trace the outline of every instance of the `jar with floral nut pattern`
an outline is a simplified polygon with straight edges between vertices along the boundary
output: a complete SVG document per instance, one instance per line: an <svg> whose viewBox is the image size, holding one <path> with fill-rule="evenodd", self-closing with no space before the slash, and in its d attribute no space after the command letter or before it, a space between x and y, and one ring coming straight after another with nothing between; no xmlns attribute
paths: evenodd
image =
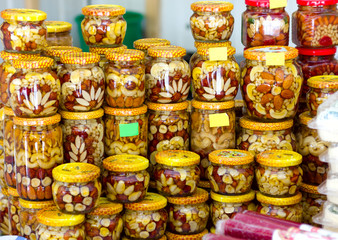
<svg viewBox="0 0 338 240"><path fill-rule="evenodd" d="M8 198L9 196L7 188L1 188L0 199L0 235L9 235L9 219Z"/></svg>
<svg viewBox="0 0 338 240"><path fill-rule="evenodd" d="M62 63L61 62L60 57L65 54L67 53L74 52L82 52L82 49L77 47L69 46L49 46L43 51L44 55L53 59L54 61L53 66L52 64L51 69L57 73L59 73L59 72L64 64Z"/></svg>
<svg viewBox="0 0 338 240"><path fill-rule="evenodd" d="M300 66L296 63L295 59L298 55L298 51L294 48L284 46L280 47L276 46L267 46L263 47L257 47L248 49L244 51L244 56L246 60L243 66L242 71L241 85L242 89L242 95L246 105L248 114L250 117L260 121L279 121L293 118L297 111L299 98L303 80L302 74ZM280 66L274 65L267 66L266 61L266 53L284 53L285 57L285 64Z"/></svg>
<svg viewBox="0 0 338 240"><path fill-rule="evenodd" d="M103 160L103 164L105 171L104 171L102 180L104 189L107 189L107 198L112 201L124 203L129 203L142 201L145 196L147 192L150 178L149 174L146 170L149 165L149 160L143 157L135 155L130 155L126 154L124 155L117 155L109 157Z"/></svg>
<svg viewBox="0 0 338 240"><path fill-rule="evenodd" d="M38 224L36 217L37 212L42 209L55 206L53 201L46 201L38 202L28 201L21 199L19 199L20 207L19 215L20 219L20 236L32 240L36 240L36 228Z"/></svg>
<svg viewBox="0 0 338 240"><path fill-rule="evenodd" d="M15 188L8 188L8 195L9 193L8 200L8 208L9 228L9 235L20 235L20 219L19 214L20 208L19 199L19 195Z"/></svg>
<svg viewBox="0 0 338 240"><path fill-rule="evenodd" d="M202 240L203 236L207 234L208 234L208 230L206 228L204 231L197 234L185 235L181 235L169 232L168 230L166 233L167 239L170 240Z"/></svg>
<svg viewBox="0 0 338 240"><path fill-rule="evenodd" d="M73 45L73 41L71 33L72 25L72 24L67 22L61 21L45 21L45 23L47 30L47 45L50 46L71 46Z"/></svg>
<svg viewBox="0 0 338 240"><path fill-rule="evenodd" d="M159 194L152 193L148 193L145 197L141 202L135 203L128 203L124 205L125 209L126 209L123 217L124 223L124 230L125 236L131 239L159 239L164 235L166 228L168 218L168 214L165 208L167 204L167 199Z"/></svg>
<svg viewBox="0 0 338 240"><path fill-rule="evenodd" d="M89 48L89 52L95 53L100 55L99 67L101 67L105 72L105 69L109 62L105 54L109 51L119 52L124 50L128 48L127 47L126 45L121 45L113 48L103 47L91 47Z"/></svg>
<svg viewBox="0 0 338 240"><path fill-rule="evenodd" d="M210 42L224 41L228 41L232 34L234 26L234 18L230 13L233 8L234 7L232 3L221 1L199 1L191 4L191 10L194 12L190 19L190 27L195 41Z"/></svg>
<svg viewBox="0 0 338 240"><path fill-rule="evenodd" d="M297 195L298 192L302 183L303 171L300 166L302 159L302 155L292 151L284 150L267 150L257 155L256 158L257 163L259 163L255 170L256 179L259 187L259 190L262 194L273 197L288 197Z"/></svg>
<svg viewBox="0 0 338 240"><path fill-rule="evenodd" d="M5 166L4 154L3 141L4 140L0 139L0 187L5 188L7 187L5 180L4 170Z"/></svg>
<svg viewBox="0 0 338 240"><path fill-rule="evenodd" d="M47 29L43 21L48 17L46 13L42 11L34 9L6 9L1 12L1 17L5 20L0 27L0 37L3 41L4 49L7 51L13 51L23 53L39 53L43 48L47 46L46 38L47 34Z"/></svg>
<svg viewBox="0 0 338 240"><path fill-rule="evenodd" d="M60 106L62 110L74 112L86 112L96 110L102 106L104 98L105 82L104 72L98 65L100 57L97 53L77 52L71 52L73 53L68 53L61 56L61 62L65 65L57 72L61 82L61 102Z"/></svg>
<svg viewBox="0 0 338 240"><path fill-rule="evenodd" d="M60 212L56 207L51 207L47 208L41 210L37 212L37 218L38 224L36 228L36 240L51 240L49 239L65 240L69 239L76 240L85 240L85 231L84 227L85 215L73 215Z"/></svg>
<svg viewBox="0 0 338 240"><path fill-rule="evenodd" d="M98 204L98 201L101 194L101 184L98 179L100 175L100 168L91 164L87 163L80 163L71 163L63 164L53 169L53 174L54 182L52 186L53 199L56 205L59 210L65 213L76 214L83 214L91 212Z"/></svg>
<svg viewBox="0 0 338 240"><path fill-rule="evenodd" d="M16 188L16 168L14 154L14 124L13 120L14 114L13 110L10 108L5 107L4 110L4 132L3 130L4 136L3 144L4 156L4 176L7 186L14 188Z"/></svg>
<svg viewBox="0 0 338 240"><path fill-rule="evenodd" d="M184 48L175 46L160 46L156 47L152 47L148 49L148 55L153 58L147 63L145 72L146 88L146 96L148 101L156 103L171 103L182 102L186 100L190 91L191 73L189 65L183 58L186 54L186 50Z"/></svg>
<svg viewBox="0 0 338 240"><path fill-rule="evenodd" d="M105 133L104 137L105 155L107 156L111 156L119 154L127 154L140 155L146 157L147 155L147 142L148 128L147 107L146 105L142 105L141 107L137 108L112 108L105 106Z"/></svg>
<svg viewBox="0 0 338 240"><path fill-rule="evenodd" d="M135 40L133 44L134 48L142 51L145 53L145 65L149 65L147 64L151 61L151 57L148 54L148 49L152 47L163 46L168 46L170 45L170 41L166 39L158 38L145 38L141 39Z"/></svg>
<svg viewBox="0 0 338 240"><path fill-rule="evenodd" d="M157 153L155 157L157 164L154 171L154 179L156 183L157 191L163 195L168 196L182 197L187 196L194 194L197 188L197 184L200 178L200 171L198 165L200 162L200 156L197 154L192 152L181 150L165 150Z"/></svg>
<svg viewBox="0 0 338 240"><path fill-rule="evenodd" d="M102 4L97 5L89 5L83 8L82 7L82 12L85 16L83 21L81 23L82 35L85 41L88 46L99 47L114 47L122 44L126 34L127 24L123 16L127 10L123 7L118 5Z"/></svg>
<svg viewBox="0 0 338 240"><path fill-rule="evenodd" d="M119 52L113 52L107 51L106 56L109 62L105 70L106 83L105 100L107 104L111 107L124 108L140 107L143 103L145 98L145 74L144 55L143 51L126 49Z"/></svg>
<svg viewBox="0 0 338 240"><path fill-rule="evenodd" d="M109 202L107 198L102 198L101 196L98 207L91 212L86 215L85 228L86 240L113 240L120 239L121 234L123 229L123 221L121 213L123 209L123 204Z"/></svg>

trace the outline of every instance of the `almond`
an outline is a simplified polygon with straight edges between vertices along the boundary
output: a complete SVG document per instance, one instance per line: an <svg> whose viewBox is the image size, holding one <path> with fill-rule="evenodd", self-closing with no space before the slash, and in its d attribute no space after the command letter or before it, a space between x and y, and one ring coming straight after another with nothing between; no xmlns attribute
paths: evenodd
<svg viewBox="0 0 338 240"><path fill-rule="evenodd" d="M261 100L261 104L264 105L268 103L269 102L274 99L274 96L270 93L263 95L262 99Z"/></svg>
<svg viewBox="0 0 338 240"><path fill-rule="evenodd" d="M263 72L261 74L262 79L270 80L274 80L275 79L273 75L271 73Z"/></svg>
<svg viewBox="0 0 338 240"><path fill-rule="evenodd" d="M275 110L280 110L282 108L283 102L284 101L283 98L282 98L278 95L274 97L274 102Z"/></svg>
<svg viewBox="0 0 338 240"><path fill-rule="evenodd" d="M293 74L289 74L285 79L282 86L283 86L284 89L289 89L291 86L293 82L294 78Z"/></svg>
<svg viewBox="0 0 338 240"><path fill-rule="evenodd" d="M275 80L278 82L283 82L284 80L284 71L281 69L277 69L275 75Z"/></svg>
<svg viewBox="0 0 338 240"><path fill-rule="evenodd" d="M256 89L257 91L261 93L265 93L270 92L271 88L271 86L266 84L261 84L263 85L259 85Z"/></svg>
<svg viewBox="0 0 338 240"><path fill-rule="evenodd" d="M30 186L27 186L27 194L29 199L32 200L36 200L37 198L37 196L35 190L32 186L28 185Z"/></svg>
<svg viewBox="0 0 338 240"><path fill-rule="evenodd" d="M294 92L290 90L282 90L281 95L284 99L290 99L294 97Z"/></svg>

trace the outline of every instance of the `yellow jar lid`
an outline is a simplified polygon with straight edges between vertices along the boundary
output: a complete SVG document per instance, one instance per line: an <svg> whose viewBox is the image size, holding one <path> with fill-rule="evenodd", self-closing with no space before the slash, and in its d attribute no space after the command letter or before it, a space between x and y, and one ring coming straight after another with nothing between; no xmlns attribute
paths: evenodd
<svg viewBox="0 0 338 240"><path fill-rule="evenodd" d="M21 207L26 208L37 209L41 209L54 206L55 204L53 200L47 201L28 201L20 198L19 201Z"/></svg>
<svg viewBox="0 0 338 240"><path fill-rule="evenodd" d="M173 111L186 110L188 108L189 104L188 100L183 102L170 104L163 104L150 102L146 102L148 109L152 110L163 111Z"/></svg>
<svg viewBox="0 0 338 240"><path fill-rule="evenodd" d="M12 60L14 61L12 63L14 68L19 69L28 69L43 68L52 66L54 62L54 60L48 57L43 57L37 56L39 57L25 58Z"/></svg>
<svg viewBox="0 0 338 240"><path fill-rule="evenodd" d="M94 210L87 214L90 215L100 215L98 216L107 215L114 215L118 213L122 212L123 208L123 204L119 203L114 203L110 201L106 198L105 197L101 197L99 200L99 204L98 205Z"/></svg>
<svg viewBox="0 0 338 240"><path fill-rule="evenodd" d="M182 47L170 45L168 46L160 46L152 47L148 49L148 55L152 57L173 58L182 57L186 55L186 49L185 49Z"/></svg>
<svg viewBox="0 0 338 240"><path fill-rule="evenodd" d="M47 32L50 33L57 33L61 32L70 31L72 28L72 24L68 22L62 21L45 21L45 24L47 28Z"/></svg>
<svg viewBox="0 0 338 240"><path fill-rule="evenodd" d="M10 116L14 116L14 111L9 107L4 107L4 114Z"/></svg>
<svg viewBox="0 0 338 240"><path fill-rule="evenodd" d="M168 202L172 204L183 205L192 204L196 204L203 203L207 201L209 197L209 193L207 191L200 188L197 188L197 189L193 195L185 197L167 197Z"/></svg>
<svg viewBox="0 0 338 240"><path fill-rule="evenodd" d="M282 130L291 128L293 125L293 121L292 119L280 122L275 122L265 123L252 120L246 117L242 117L239 121L241 127L247 129L263 131L267 131Z"/></svg>
<svg viewBox="0 0 338 240"><path fill-rule="evenodd" d="M232 10L234 6L232 3L223 1L198 1L200 2L195 2L191 4L191 10L193 10L195 12L217 12L230 11Z"/></svg>
<svg viewBox="0 0 338 240"><path fill-rule="evenodd" d="M50 117L38 118L23 118L15 117L13 118L13 122L15 125L28 126L33 126L48 125L52 125L60 122L61 120L61 115L59 114L57 114Z"/></svg>
<svg viewBox="0 0 338 240"><path fill-rule="evenodd" d="M208 233L208 230L206 229L202 232L197 234L189 235L180 235L172 233L168 231L166 231L166 235L168 239L169 240L202 240L202 237Z"/></svg>
<svg viewBox="0 0 338 240"><path fill-rule="evenodd" d="M149 160L141 156L128 154L123 154L125 155L117 155L111 156L103 160L103 167L108 170L110 171L117 172L132 172L141 171L147 169L149 165Z"/></svg>
<svg viewBox="0 0 338 240"><path fill-rule="evenodd" d="M84 15L101 16L114 16L121 15L125 14L126 10L125 8L119 5L105 4L100 4L96 5L89 5L85 7L82 8L82 12Z"/></svg>
<svg viewBox="0 0 338 240"><path fill-rule="evenodd" d="M243 203L251 201L255 199L255 192L256 191L252 190L250 192L245 194L239 195L224 195L218 194L212 191L211 192L211 199L212 199L218 202L227 203Z"/></svg>
<svg viewBox="0 0 338 240"><path fill-rule="evenodd" d="M256 161L261 164L266 166L275 167L286 167L295 166L299 165L302 161L302 155L296 152L287 150L269 150L261 153L256 156Z"/></svg>
<svg viewBox="0 0 338 240"><path fill-rule="evenodd" d="M66 119L77 120L84 120L100 118L104 115L104 111L101 107L100 109L90 112L77 112L59 111L59 114L60 112L62 118Z"/></svg>
<svg viewBox="0 0 338 240"><path fill-rule="evenodd" d="M19 197L19 195L16 189L14 188L8 187L8 191L7 189L9 195L11 195L9 196Z"/></svg>
<svg viewBox="0 0 338 240"><path fill-rule="evenodd" d="M60 57L64 54L71 52L82 52L82 49L77 47L69 46L50 46L45 49L45 53L50 56L59 57Z"/></svg>
<svg viewBox="0 0 338 240"><path fill-rule="evenodd" d="M200 160L200 156L194 152L182 150L165 150L167 151L163 151L156 153L155 158L157 163L169 166L177 166L175 167L184 166L191 166L197 164L199 164Z"/></svg>
<svg viewBox="0 0 338 240"><path fill-rule="evenodd" d="M208 181L204 181L200 180L197 185L198 187L206 189L210 189L211 187L210 182Z"/></svg>
<svg viewBox="0 0 338 240"><path fill-rule="evenodd" d="M114 52L117 51L115 52L121 51L128 48L127 47L126 45L120 45L122 46L114 47L115 48L107 47L90 47L89 50L91 52L96 53L100 55L105 55L106 53L112 51L110 52Z"/></svg>
<svg viewBox="0 0 338 240"><path fill-rule="evenodd" d="M1 191L4 196L8 197L9 196L8 189L9 188L1 188Z"/></svg>
<svg viewBox="0 0 338 240"><path fill-rule="evenodd" d="M210 47L208 48L213 47L231 47L231 41L219 42L200 42L196 41L195 40L194 45L197 50L200 47Z"/></svg>
<svg viewBox="0 0 338 240"><path fill-rule="evenodd" d="M147 211L158 210L166 207L167 203L167 199L159 194L148 192L143 200L139 202L135 203L127 203L123 206L127 209L137 211Z"/></svg>
<svg viewBox="0 0 338 240"><path fill-rule="evenodd" d="M23 59L35 58L39 56L39 54L26 54L11 52L1 51L0 54L1 54L1 58L6 61L6 60L10 60Z"/></svg>
<svg viewBox="0 0 338 240"><path fill-rule="evenodd" d="M133 45L135 49L143 50L147 50L151 47L160 46L166 46L170 45L170 41L166 39L158 38L145 38L141 39L134 41Z"/></svg>
<svg viewBox="0 0 338 240"><path fill-rule="evenodd" d="M312 194L319 194L317 195L321 194L318 192L318 186L306 184L304 183L303 182L300 189L303 193L304 192Z"/></svg>
<svg viewBox="0 0 338 240"><path fill-rule="evenodd" d="M104 106L104 108L105 114L121 116L132 116L144 114L147 112L147 106L145 105L140 106L142 107L134 108L113 108L106 106Z"/></svg>
<svg viewBox="0 0 338 240"><path fill-rule="evenodd" d="M42 224L49 226L61 227L66 226L74 226L83 223L85 220L85 215L77 214L69 214L63 213L60 211L55 207L49 207L51 208L46 208L38 211L37 214L37 221Z"/></svg>
<svg viewBox="0 0 338 240"><path fill-rule="evenodd" d="M44 12L39 10L33 9L23 9L18 8L14 9L6 9L1 12L1 17L6 20L26 21L41 21L46 19L47 18L47 14Z"/></svg>
<svg viewBox="0 0 338 240"><path fill-rule="evenodd" d="M260 47L256 47L250 48L244 51L244 57L247 59L252 60L256 60L265 61L266 59L266 53L269 52L274 52L276 53L285 52L285 60L292 59L296 58L298 55L298 51L296 48L285 46L258 46Z"/></svg>
<svg viewBox="0 0 338 240"><path fill-rule="evenodd" d="M211 47L205 46L207 47L201 47L197 48L197 53L200 55L205 56L209 56L209 48L218 48L216 47ZM228 48L227 46L227 56L230 56L235 54L236 53L236 49L233 47L229 46Z"/></svg>
<svg viewBox="0 0 338 240"><path fill-rule="evenodd" d="M243 150L231 149L225 149L221 150L216 150L212 152L208 155L209 161L217 164L230 165L241 165L248 164L254 161L254 156L251 152Z"/></svg>
<svg viewBox="0 0 338 240"><path fill-rule="evenodd" d="M310 122L308 121L311 121L313 118L310 113L311 112L307 111L302 113L299 115L299 117L300 123L306 125Z"/></svg>
<svg viewBox="0 0 338 240"><path fill-rule="evenodd" d="M275 205L279 206L292 205L299 203L302 199L302 195L300 192L296 195L291 197L284 197L280 198L276 197L270 197L266 196L259 192L258 191L256 197L259 202L267 204Z"/></svg>
<svg viewBox="0 0 338 240"><path fill-rule="evenodd" d="M229 109L234 107L235 105L235 101L217 102L205 102L194 100L192 100L192 107L199 109L210 110L216 110Z"/></svg>
<svg viewBox="0 0 338 240"><path fill-rule="evenodd" d="M135 61L144 59L145 54L143 51L131 49L124 49L120 51L107 51L106 54L106 58L111 61Z"/></svg>
<svg viewBox="0 0 338 240"><path fill-rule="evenodd" d="M332 75L321 75L323 76L319 76L311 77L311 78L307 80L307 85L310 87L314 88L318 88L322 89L325 88L334 89L338 89L338 76Z"/></svg>
<svg viewBox="0 0 338 240"><path fill-rule="evenodd" d="M90 52L68 52L60 57L61 62L67 64L78 64L82 65L87 64L96 63L100 61L100 57L98 54Z"/></svg>
<svg viewBox="0 0 338 240"><path fill-rule="evenodd" d="M92 164L86 163L74 162L76 163L69 163L63 164L58 166L53 169L52 173L54 180L62 182L67 182L74 183L79 182L83 183L84 182L88 182L92 181L96 179L100 176L100 168Z"/></svg>

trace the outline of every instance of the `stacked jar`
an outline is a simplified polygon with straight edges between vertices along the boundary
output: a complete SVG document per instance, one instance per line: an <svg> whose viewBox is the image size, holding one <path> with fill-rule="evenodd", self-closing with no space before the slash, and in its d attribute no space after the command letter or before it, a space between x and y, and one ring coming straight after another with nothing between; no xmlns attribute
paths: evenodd
<svg viewBox="0 0 338 240"><path fill-rule="evenodd" d="M47 29L47 42L48 46L72 46L73 42L73 40L71 34L72 24L62 21L47 21L45 22Z"/></svg>
<svg viewBox="0 0 338 240"><path fill-rule="evenodd" d="M151 62L151 58L148 54L148 49L152 47L161 46L166 46L170 45L170 41L165 39L157 38L144 38L142 39L141 39L134 41L133 45L135 49L143 51L145 54L145 65L147 65L150 60Z"/></svg>
<svg viewBox="0 0 338 240"><path fill-rule="evenodd" d="M107 58L106 57L106 53L109 51L115 51L119 52L125 49L127 49L127 47L126 45L122 45L117 47L112 48L108 47L90 47L89 50L90 52L95 53L100 55L100 60L99 65L104 71L109 62Z"/></svg>

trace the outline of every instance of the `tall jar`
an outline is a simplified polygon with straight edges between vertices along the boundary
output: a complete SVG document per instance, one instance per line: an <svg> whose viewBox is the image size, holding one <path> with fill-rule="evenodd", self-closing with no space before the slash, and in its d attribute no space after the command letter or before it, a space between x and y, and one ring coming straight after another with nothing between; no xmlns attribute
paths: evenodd
<svg viewBox="0 0 338 240"><path fill-rule="evenodd" d="M216 102L233 100L236 96L238 91L238 87L240 79L240 68L236 61L235 61L234 57L229 57L234 55L236 51L234 47L227 47L227 52L228 60L225 61L221 60L215 61L211 61L209 55L209 47L201 47L197 49L197 53L201 56L200 59L196 60L194 65L192 67L193 91L193 98L197 100L211 102Z"/></svg>
<svg viewBox="0 0 338 240"><path fill-rule="evenodd" d="M184 48L175 46L160 46L158 47L153 47L148 49L148 53L151 59L146 67L145 78L147 84L146 87L146 93L147 101L158 103L174 103L186 101L190 90L191 72L189 65L183 58L186 54L186 50Z"/></svg>
<svg viewBox="0 0 338 240"><path fill-rule="evenodd" d="M100 67L105 71L105 69L109 62L105 54L109 51L114 51L119 52L128 48L127 47L126 45L121 45L113 48L101 47L91 47L89 48L89 52L95 53L100 55L100 59L99 66Z"/></svg>
<svg viewBox="0 0 338 240"><path fill-rule="evenodd" d="M46 13L42 11L34 9L6 9L1 12L1 17L5 20L0 27L1 34L1 38L3 42L4 48L7 51L13 51L23 53L39 53L43 48L47 46L46 38L47 34L47 29L43 21L48 17Z"/></svg>
<svg viewBox="0 0 338 240"><path fill-rule="evenodd" d="M191 10L194 12L190 19L190 27L195 41L213 42L220 41L228 41L232 34L234 26L234 18L230 13L233 8L234 7L232 3L221 1L199 1L191 4Z"/></svg>
<svg viewBox="0 0 338 240"><path fill-rule="evenodd" d="M89 5L83 8L82 7L82 12L85 16L83 21L81 23L82 35L85 41L88 46L99 47L114 47L122 44L126 33L127 24L123 16L127 10L123 7L118 5L100 4L98 5Z"/></svg>
<svg viewBox="0 0 338 240"><path fill-rule="evenodd" d="M4 158L4 175L5 181L7 185L8 186L12 188L16 188L16 168L14 154L14 121L13 123L14 114L13 110L10 108L5 107L4 110L4 138L3 142Z"/></svg>
<svg viewBox="0 0 338 240"><path fill-rule="evenodd" d="M289 44L289 34L290 18L284 7L270 9L270 0L246 0L245 3L247 6L246 11L242 15L242 42L245 47L267 46L271 45L288 46Z"/></svg>
<svg viewBox="0 0 338 240"><path fill-rule="evenodd" d="M9 198L8 189L6 188L1 188L0 199L0 234L3 235L9 235L9 223L10 225L9 218L9 211L8 204Z"/></svg>
<svg viewBox="0 0 338 240"><path fill-rule="evenodd" d="M61 62L65 65L57 72L61 82L61 102L60 107L62 110L74 112L86 112L96 110L102 106L104 98L105 82L104 72L98 65L100 57L97 53L76 52L61 55Z"/></svg>
<svg viewBox="0 0 338 240"><path fill-rule="evenodd" d="M105 70L106 85L105 98L106 103L111 107L124 108L135 108L139 107L143 104L145 97L145 76L144 53L138 50L122 50L117 52L106 52L106 56L109 62Z"/></svg>
<svg viewBox="0 0 338 240"><path fill-rule="evenodd" d="M146 157L148 148L147 143L148 128L147 107L146 105L142 105L141 107L137 108L116 108L104 107L105 111L105 133L104 137L105 155L110 156L120 154L127 154L140 155Z"/></svg>
<svg viewBox="0 0 338 240"><path fill-rule="evenodd" d="M35 58L13 60L13 65L17 72L11 76L9 88L10 94L10 105L14 112L15 116L25 118L37 118L51 116L56 114L58 110L60 97L60 81L55 72L50 69L53 64L53 59L46 57L37 57Z"/></svg>
<svg viewBox="0 0 338 240"><path fill-rule="evenodd" d="M149 65L147 64L151 61L151 57L148 54L148 49L152 47L163 46L168 46L170 45L170 41L166 39L158 38L145 38L141 39L135 40L133 44L134 48L142 51L145 53L145 65Z"/></svg>
<svg viewBox="0 0 338 240"><path fill-rule="evenodd" d="M244 56L246 60L243 66L242 71L241 85L242 89L242 95L246 105L248 114L250 117L259 121L279 121L287 119L291 119L296 115L303 79L301 69L295 60L298 54L297 49L285 46L281 47L276 46L274 47L267 46L265 47L257 47L248 49L244 51ZM267 66L266 57L266 53L284 53L285 57L285 65L275 65Z"/></svg>
<svg viewBox="0 0 338 240"><path fill-rule="evenodd" d="M73 45L73 41L71 33L72 25L72 24L67 22L61 21L45 21L45 23L47 30L47 45L50 46L71 46Z"/></svg>
<svg viewBox="0 0 338 240"><path fill-rule="evenodd" d="M54 61L53 66L52 64L51 69L57 73L60 71L63 65L63 63L61 63L60 57L65 54L67 53L74 52L82 52L82 49L77 47L69 46L48 46L44 51L44 55L45 55L53 59Z"/></svg>
<svg viewBox="0 0 338 240"><path fill-rule="evenodd" d="M9 235L20 235L20 220L21 220L19 216L20 207L19 200L19 195L15 188L8 188L8 208L9 228Z"/></svg>
<svg viewBox="0 0 338 240"><path fill-rule="evenodd" d="M16 165L16 188L20 197L20 198L31 201L37 201L52 200L52 185L53 181L52 170L58 165L63 163L62 128L58 125L62 117L58 114L51 117L31 119L14 117L14 154Z"/></svg>

